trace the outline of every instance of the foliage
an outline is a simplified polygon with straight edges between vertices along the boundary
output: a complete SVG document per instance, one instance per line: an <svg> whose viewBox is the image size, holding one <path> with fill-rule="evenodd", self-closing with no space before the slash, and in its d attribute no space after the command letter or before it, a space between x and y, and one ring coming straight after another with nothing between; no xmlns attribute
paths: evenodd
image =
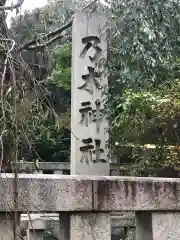
<svg viewBox="0 0 180 240"><path fill-rule="evenodd" d="M136 87L140 87L151 83L155 86L163 83L166 79L170 80L179 76L179 63L176 59L180 52L179 46L180 42L179 43L180 5L179 0L171 0L173 1L163 0L159 1L155 0L143 1L140 6L134 3L129 4L128 7L124 4L119 4L119 7L112 6L112 14L114 19L113 24L114 30L111 42L112 43L111 50L112 57L111 58L112 63L111 73L118 75L121 82L134 85Z"/></svg>
<svg viewBox="0 0 180 240"><path fill-rule="evenodd" d="M114 151L118 156L129 159L128 157L133 158L136 164L142 168L147 168L151 166L159 167L174 166L179 163L179 125L179 97L180 99L179 91L180 67L179 63L180 51L179 33L180 21L180 2L176 0L169 1L165 0L150 0L152 1L132 2L116 5L118 1L113 1L112 6L112 18L111 22L113 29L110 40L111 40L109 69L110 73L110 94L109 98L110 118L112 122L111 129L111 140ZM126 152L126 157L122 153L122 145L127 145L131 145L130 151ZM147 148L143 147L145 144L152 144Z"/></svg>
<svg viewBox="0 0 180 240"><path fill-rule="evenodd" d="M70 90L71 88L71 52L72 48L70 42L69 44L59 45L61 46L56 46L54 49L54 56L55 66L52 71L51 75L49 79L49 82L54 84L55 85L59 88L63 88L66 90Z"/></svg>
<svg viewBox="0 0 180 240"><path fill-rule="evenodd" d="M20 54L32 75L36 80L35 88L35 94L38 100L36 104L42 105L40 109L23 119L24 128L26 129L26 143L21 139L21 146L19 146L19 159L30 160L38 159L44 161L69 161L70 149L70 106L71 92L70 90L71 80L71 27L63 32L63 37L59 39L53 44L44 48L39 48L29 51L24 51ZM12 20L11 28L9 30L9 34L21 47L30 40L40 38L42 42L48 40L43 38L46 34L62 26L70 20L75 10L87 5L91 1L76 1L71 4L60 1L49 1L45 7L39 9L35 9L31 12L25 12L22 16L21 14ZM32 105L31 99L29 99L28 104ZM19 111L21 111L22 105Z"/></svg>
<svg viewBox="0 0 180 240"><path fill-rule="evenodd" d="M47 78L46 87L49 92L50 101L52 104L52 106L57 115L56 116L48 115L48 111L42 119L41 123L40 123L36 133L37 139L34 147L36 151L43 161L54 161L52 162L61 161L69 161L70 153L70 103L71 95L70 91L71 79L71 44L66 44L54 48L52 51L53 52L54 66L51 75Z"/></svg>

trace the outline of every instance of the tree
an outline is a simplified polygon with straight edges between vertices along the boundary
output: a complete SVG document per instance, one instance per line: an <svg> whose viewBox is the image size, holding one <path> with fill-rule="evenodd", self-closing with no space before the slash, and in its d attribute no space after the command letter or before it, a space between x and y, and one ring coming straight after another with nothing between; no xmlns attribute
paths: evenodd
<svg viewBox="0 0 180 240"><path fill-rule="evenodd" d="M54 118L52 115L42 119L42 121L38 128L36 133L35 133L38 138L34 144L34 147L39 156L45 161L54 161L52 162L61 161L69 161L70 155L70 112L71 90L71 44L65 44L57 46L53 49L54 54L53 55L55 63L54 68L50 76L48 77L45 85L49 93L49 99L52 104L53 108L56 113L58 117Z"/></svg>
<svg viewBox="0 0 180 240"><path fill-rule="evenodd" d="M19 16L12 21L10 33L20 46L23 58L26 61L37 81L38 86L37 86L39 97L40 95L42 106L42 111L36 115L37 122L35 123L29 120L28 129L28 137L32 145L28 151L26 145L21 152L21 158L28 160L37 159L45 161L69 161L70 149L70 101L71 95L70 90L71 80L71 38L70 29L65 28L62 36L54 36L53 41L49 40L52 45L39 43L36 47L36 40L48 42L50 37L44 37L45 35L56 31L57 27L66 23L73 12L73 9L66 8L62 3L54 2L50 3L42 9L35 9L32 13L26 12L23 16ZM35 40L30 41L32 45L26 44L31 35ZM55 43L53 43L55 37Z"/></svg>
<svg viewBox="0 0 180 240"><path fill-rule="evenodd" d="M112 125L112 140L112 145L116 154L122 157L129 157L134 159L136 164L141 169L152 167L174 167L179 161L179 97L178 88L180 73L179 57L180 53L179 49L180 3L176 0L169 1L163 0L160 1L153 0L149 1L122 3L117 6L117 1L113 1L111 6L112 14L112 25L114 29L111 35L111 44L109 56L110 60L109 65L111 83L109 102ZM123 155L122 145L129 146L129 151L126 150L126 156ZM141 147L146 144L151 144L148 148ZM149 147L156 149L151 151Z"/></svg>
<svg viewBox="0 0 180 240"><path fill-rule="evenodd" d="M38 123L37 125L30 121L28 125L28 138L30 137L31 146L30 151L25 146L25 150L21 150L21 158L28 160L38 159L42 161L69 161L70 149L70 128L69 124L70 118L70 87L68 89L68 83L70 86L71 71L70 64L71 66L71 45L63 42L68 42L71 38L68 33L68 29L62 39L57 40L55 47L37 48L27 51L22 52L24 60L28 63L32 72L37 80L37 88L41 99L43 110L36 116ZM41 9L36 9L31 13L26 12L23 16L18 17L12 21L12 25L10 31L11 36L15 38L19 45L24 45L31 36L37 38L43 36L48 31L53 31L57 26L57 24L63 24L71 10L65 8L61 10L61 16L57 7L60 7L56 2L51 5L48 5Z"/></svg>

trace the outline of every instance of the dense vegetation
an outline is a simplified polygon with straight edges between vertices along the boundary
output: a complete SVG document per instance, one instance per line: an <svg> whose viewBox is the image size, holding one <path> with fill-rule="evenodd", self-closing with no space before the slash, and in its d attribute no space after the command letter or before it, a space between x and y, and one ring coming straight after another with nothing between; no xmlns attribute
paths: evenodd
<svg viewBox="0 0 180 240"><path fill-rule="evenodd" d="M70 91L71 79L71 36L68 29L62 39L56 41L56 44L40 49L36 49L29 51L24 51L22 52L24 59L29 65L33 75L37 80L40 85L41 100L44 106L43 110L39 112L40 114L36 116L38 119L38 125L37 123L33 125L29 122L29 132L31 132L28 137L31 135L31 142L32 148L27 150L26 156L22 150L22 156L24 160L33 160L37 159L41 161L69 161L70 149L70 103L71 95ZM59 25L63 25L70 15L71 11L70 9L64 8L62 4L55 3L51 4L50 3L42 9L36 9L32 12L27 12L21 16L21 15L12 20L10 32L19 45L22 45L32 38L37 38L42 35L59 27Z"/></svg>
<svg viewBox="0 0 180 240"><path fill-rule="evenodd" d="M110 105L113 105L114 113L111 115L113 122L112 130L113 138L118 143L114 146L117 156L123 152L122 145L129 145L128 155L132 156L137 166L141 169L152 167L160 168L176 166L179 162L179 133L180 125L179 118L180 96L179 89L180 67L179 63L180 49L180 41L179 37L180 29L180 2L176 0L169 1L163 0L160 1L153 0L140 3L131 3L112 7L112 13L115 20L114 29L114 34L111 43L111 55L110 70L112 78L111 97ZM145 147L141 147L146 144L150 144Z"/></svg>

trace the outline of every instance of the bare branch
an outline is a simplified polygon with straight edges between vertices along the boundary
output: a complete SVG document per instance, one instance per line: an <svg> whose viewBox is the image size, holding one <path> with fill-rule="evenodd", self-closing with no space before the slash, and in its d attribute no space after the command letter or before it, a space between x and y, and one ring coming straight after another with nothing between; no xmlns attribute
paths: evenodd
<svg viewBox="0 0 180 240"><path fill-rule="evenodd" d="M38 49L43 48L46 46L47 46L60 39L64 36L61 35L58 35L48 41L42 44L40 44L33 46L29 46L27 50L34 50Z"/></svg>
<svg viewBox="0 0 180 240"><path fill-rule="evenodd" d="M21 7L24 2L24 0L18 0L17 3L13 4L10 6L0 6L0 10L11 10L16 9L20 7Z"/></svg>
<svg viewBox="0 0 180 240"><path fill-rule="evenodd" d="M19 50L22 51L23 49L30 50L38 48L40 45L40 47L44 47L62 37L60 34L65 30L72 26L74 15L73 15L70 21L61 27L49 33L42 38L42 39L40 38L32 40L20 47ZM80 10L83 11L96 5L97 0L93 0L92 2ZM44 40L47 39L50 41L41 44L39 43L44 39ZM51 40L50 38L53 38L51 37L55 37ZM58 36L56 37L53 36L57 36L56 35L58 34ZM30 47L31 45L35 45L31 47Z"/></svg>
<svg viewBox="0 0 180 240"><path fill-rule="evenodd" d="M39 47L42 47L47 45L47 41L46 43L40 44L39 45L40 39L40 38L36 40L32 40L21 47L20 46L20 51L24 49L28 50L30 49L32 49L30 50L35 49ZM60 28L59 28L56 30L49 33L44 37L42 38L45 39L50 39L52 37L53 37L58 34L59 35L66 29L70 27L71 25L72 27L72 20L66 24ZM52 42L50 41L52 40L48 41L50 43ZM31 47L30 47L31 45L35 45ZM55 40L51 41L54 42Z"/></svg>

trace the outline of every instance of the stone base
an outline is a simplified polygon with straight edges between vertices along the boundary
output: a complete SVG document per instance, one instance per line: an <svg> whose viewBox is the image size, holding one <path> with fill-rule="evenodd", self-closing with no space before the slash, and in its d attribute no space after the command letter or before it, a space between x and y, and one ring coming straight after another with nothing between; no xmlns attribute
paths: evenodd
<svg viewBox="0 0 180 240"><path fill-rule="evenodd" d="M111 225L110 219L110 215L108 214L85 213L84 213L80 214L75 214L71 216L70 227L70 232L71 240L103 240L111 240L111 228L110 223Z"/></svg>

